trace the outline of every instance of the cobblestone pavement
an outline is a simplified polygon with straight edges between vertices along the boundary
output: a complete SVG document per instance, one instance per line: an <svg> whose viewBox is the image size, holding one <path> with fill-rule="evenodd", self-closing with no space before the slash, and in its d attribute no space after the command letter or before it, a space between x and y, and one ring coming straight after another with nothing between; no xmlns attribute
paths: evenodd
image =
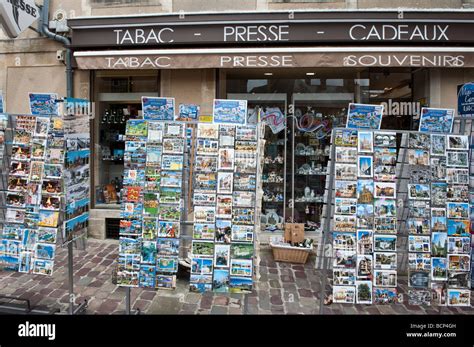
<svg viewBox="0 0 474 347"><path fill-rule="evenodd" d="M198 294L188 292L188 278L178 279L177 289L173 291L163 290L156 291L136 288L132 288L132 308L148 314L320 314L321 271L314 268L314 258L310 259L306 265L300 265L274 262L270 251L262 250L259 255L257 271L258 275L254 291L249 295L212 293ZM115 286L112 282L112 271L118 251L118 241L108 241L88 240L86 251L74 250L74 275L76 303L88 300L87 314L123 314L125 310L125 289ZM67 260L67 249L58 247L55 264L55 271L52 277L48 277L10 272L0 272L0 294L30 299L32 305L59 308L63 313L67 312L68 303ZM324 307L324 314L436 314L440 312L438 307L411 306L406 304L385 305L357 305L333 304ZM474 314L474 307L466 308L442 307L441 314ZM400 289L406 292L406 280L399 279Z"/></svg>

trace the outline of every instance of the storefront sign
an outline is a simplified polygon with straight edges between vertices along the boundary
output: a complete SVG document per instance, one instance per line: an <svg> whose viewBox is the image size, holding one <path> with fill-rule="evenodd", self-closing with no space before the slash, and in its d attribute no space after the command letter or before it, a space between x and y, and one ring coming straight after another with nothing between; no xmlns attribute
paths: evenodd
<svg viewBox="0 0 474 347"><path fill-rule="evenodd" d="M376 12L297 12L236 13L216 14L173 15L95 18L95 17L71 19L67 25L73 29L72 47L138 47L149 46L210 45L214 44L225 45L285 44L304 43L318 44L325 43L364 43L368 42L405 43L451 43L470 42L471 38L465 33L474 31L474 13L418 12L405 12L402 19L396 11Z"/></svg>
<svg viewBox="0 0 474 347"><path fill-rule="evenodd" d="M465 84L460 87L458 94L458 115L462 117L474 117L474 82L470 82Z"/></svg>
<svg viewBox="0 0 474 347"><path fill-rule="evenodd" d="M474 67L474 53L470 52L456 53L384 53L357 53L351 54L339 52L316 53L308 52L257 54L252 53L232 54L207 53L197 54L176 53L159 55L143 51L142 55L133 55L117 52L112 55L104 50L103 55L92 52L76 52L75 57L79 68L88 70L101 69L185 69L208 68L257 68L330 67L438 67L448 68Z"/></svg>
<svg viewBox="0 0 474 347"><path fill-rule="evenodd" d="M39 9L35 4L34 0L4 0L0 2L0 23L8 36L11 38L15 38L35 22L39 17Z"/></svg>

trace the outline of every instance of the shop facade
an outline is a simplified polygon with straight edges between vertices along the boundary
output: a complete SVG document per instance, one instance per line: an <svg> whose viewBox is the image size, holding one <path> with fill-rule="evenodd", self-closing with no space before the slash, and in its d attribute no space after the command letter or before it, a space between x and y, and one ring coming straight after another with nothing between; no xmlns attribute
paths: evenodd
<svg viewBox="0 0 474 347"><path fill-rule="evenodd" d="M329 155L329 135L332 128L345 125L347 107L350 102L382 104L386 107L381 129L417 129L419 113L423 106L457 108L457 86L474 79L474 51L471 38L464 34L473 27L473 12L378 12L295 12L213 14L175 15L77 18L70 21L76 68L90 77L90 98L95 104L95 116L92 121L93 157L91 235L100 238L117 238L123 163L123 138L126 120L141 116L141 96L163 96L175 98L176 104L196 104L201 106L201 115L211 115L213 99L243 99L248 101L250 121L280 112L286 120L286 127L266 127L265 165L263 171L262 231L260 239L263 243L280 230L283 221L305 222L307 234L314 237L319 235L326 183L326 171Z"/></svg>

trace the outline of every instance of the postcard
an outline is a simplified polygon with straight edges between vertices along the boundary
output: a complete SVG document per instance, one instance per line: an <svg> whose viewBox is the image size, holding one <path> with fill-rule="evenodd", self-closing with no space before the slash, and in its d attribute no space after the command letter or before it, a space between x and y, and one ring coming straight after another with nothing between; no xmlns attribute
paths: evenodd
<svg viewBox="0 0 474 347"><path fill-rule="evenodd" d="M470 229L470 225L469 220L456 220L448 219L448 236L456 236L458 237L469 236Z"/></svg>
<svg viewBox="0 0 474 347"><path fill-rule="evenodd" d="M374 273L374 286L381 287L396 287L397 285L397 271L391 270L375 270Z"/></svg>
<svg viewBox="0 0 474 347"><path fill-rule="evenodd" d="M161 167L162 157L162 147L159 145L153 145L149 144L147 147L146 156L146 166L149 167Z"/></svg>
<svg viewBox="0 0 474 347"><path fill-rule="evenodd" d="M447 183L452 184L469 184L469 170L467 169L461 169L447 168L446 171Z"/></svg>
<svg viewBox="0 0 474 347"><path fill-rule="evenodd" d="M358 176L361 177L367 178L368 177L373 177L373 157L371 156L358 156L357 160L358 166Z"/></svg>
<svg viewBox="0 0 474 347"><path fill-rule="evenodd" d="M455 185L449 184L447 187L447 199L448 201L459 202L468 202L469 200L468 186L466 185Z"/></svg>
<svg viewBox="0 0 474 347"><path fill-rule="evenodd" d="M466 254L448 254L448 270L451 271L470 271L470 255Z"/></svg>
<svg viewBox="0 0 474 347"><path fill-rule="evenodd" d="M51 276L53 272L54 261L52 260L38 259L34 259L33 262L33 272L34 274L45 275Z"/></svg>
<svg viewBox="0 0 474 347"><path fill-rule="evenodd" d="M374 252L374 267L375 269L390 270L396 270L397 266L397 253L385 252Z"/></svg>
<svg viewBox="0 0 474 347"><path fill-rule="evenodd" d="M416 218L429 218L430 216L430 201L422 200L408 200L408 207L409 217Z"/></svg>
<svg viewBox="0 0 474 347"><path fill-rule="evenodd" d="M436 283L435 281L435 283L431 283L432 302L436 305L446 306L447 291L447 289L445 283L441 282Z"/></svg>
<svg viewBox="0 0 474 347"><path fill-rule="evenodd" d="M253 242L254 238L254 228L253 226L241 225L232 225L231 236L231 240L234 242Z"/></svg>
<svg viewBox="0 0 474 347"><path fill-rule="evenodd" d="M191 275L190 282L190 292L201 293L212 290L212 275Z"/></svg>
<svg viewBox="0 0 474 347"><path fill-rule="evenodd" d="M217 140L219 137L219 126L215 124L211 124L199 123L197 129L197 138L208 139L212 139Z"/></svg>
<svg viewBox="0 0 474 347"><path fill-rule="evenodd" d="M424 149L408 149L408 163L411 165L417 165L428 166L430 162L429 158L429 151Z"/></svg>
<svg viewBox="0 0 474 347"><path fill-rule="evenodd" d="M374 165L377 166L395 166L397 162L397 149L395 148L376 147L374 150Z"/></svg>
<svg viewBox="0 0 474 347"><path fill-rule="evenodd" d="M431 266L431 255L428 253L408 253L408 266L409 270L430 270Z"/></svg>
<svg viewBox="0 0 474 347"><path fill-rule="evenodd" d="M372 304L372 282L370 281L358 281L355 283L356 287L356 304Z"/></svg>
<svg viewBox="0 0 474 347"><path fill-rule="evenodd" d="M355 273L355 269L334 268L333 271L333 285L345 285L343 286L355 285L356 278Z"/></svg>
<svg viewBox="0 0 474 347"><path fill-rule="evenodd" d="M140 287L149 288L155 288L156 286L156 267L152 265L142 265L141 263L140 267L139 280L139 285Z"/></svg>
<svg viewBox="0 0 474 347"><path fill-rule="evenodd" d="M215 244L215 248L214 259L214 264L215 268L229 267L230 263L230 245Z"/></svg>
<svg viewBox="0 0 474 347"><path fill-rule="evenodd" d="M230 219L232 218L232 196L230 195L218 195L217 197L216 212L216 216L217 218ZM229 230L229 235L230 233L230 228Z"/></svg>
<svg viewBox="0 0 474 347"><path fill-rule="evenodd" d="M233 215L232 219L233 223L241 225L254 225L255 223L255 219L254 215L255 213L255 209L253 208L233 208Z"/></svg>
<svg viewBox="0 0 474 347"><path fill-rule="evenodd" d="M194 205L207 206L215 206L216 202L217 202L216 195L214 194L205 193L201 193L195 192L193 196L193 199Z"/></svg>
<svg viewBox="0 0 474 347"><path fill-rule="evenodd" d="M358 134L357 130L343 129L345 130L336 130L335 137L335 144L336 146L357 147L358 141Z"/></svg>
<svg viewBox="0 0 474 347"><path fill-rule="evenodd" d="M23 251L24 252L20 252L19 256L18 267L18 272L25 273L30 273L32 270L32 263L33 255L31 252Z"/></svg>
<svg viewBox="0 0 474 347"><path fill-rule="evenodd" d="M165 138L184 138L185 136L185 124L182 123L166 122L164 126L165 126L163 136Z"/></svg>
<svg viewBox="0 0 474 347"><path fill-rule="evenodd" d="M396 217L396 200L387 199L383 198L377 198L374 205L375 209L375 214L380 217Z"/></svg>
<svg viewBox="0 0 474 347"><path fill-rule="evenodd" d="M447 290L448 296L448 306L464 306L469 307L470 305L470 290L468 289L463 290L461 289L449 289Z"/></svg>
<svg viewBox="0 0 474 347"><path fill-rule="evenodd" d="M51 148L47 151L46 150L46 140L42 139L33 139L31 149L31 158L35 160L44 160L46 153L47 152L48 156L47 158L50 163L60 164L64 162L64 153L63 149ZM53 157L57 154L57 160ZM56 152L52 151L56 149Z"/></svg>
<svg viewBox="0 0 474 347"><path fill-rule="evenodd" d="M444 156L442 157L432 157L430 158L431 168L431 172L432 180L437 181L446 181L447 172L446 169L446 157Z"/></svg>
<svg viewBox="0 0 474 347"><path fill-rule="evenodd" d="M161 174L161 179L160 183L161 187L171 187L180 188L182 185L183 176L182 178L182 172L178 171L162 171Z"/></svg>
<svg viewBox="0 0 474 347"><path fill-rule="evenodd" d="M457 150L468 151L469 149L469 140L468 136L460 135L447 135L447 150Z"/></svg>
<svg viewBox="0 0 474 347"><path fill-rule="evenodd" d="M373 134L374 133L370 132L359 131L358 136L358 151L361 152L372 153L373 151L374 143L373 138Z"/></svg>
<svg viewBox="0 0 474 347"><path fill-rule="evenodd" d="M29 99L30 113L34 115L59 115L59 106L57 102L58 95L54 93L29 93Z"/></svg>
<svg viewBox="0 0 474 347"><path fill-rule="evenodd" d="M336 268L342 267L343 268L356 268L357 259L357 255L355 250L351 251L339 250L334 250L333 263L333 267ZM369 267L367 267L366 270L369 271Z"/></svg>
<svg viewBox="0 0 474 347"><path fill-rule="evenodd" d="M10 176L16 176L27 177L30 173L30 162L24 161L12 161L10 165Z"/></svg>
<svg viewBox="0 0 474 347"><path fill-rule="evenodd" d="M438 258L431 258L431 280L436 281L446 281L448 272L447 269L447 260L446 258L442 258L436 257Z"/></svg>
<svg viewBox="0 0 474 347"><path fill-rule="evenodd" d="M198 137L196 146L197 150L197 155L218 155L218 143L220 143L216 140L204 139L199 139Z"/></svg>
<svg viewBox="0 0 474 347"><path fill-rule="evenodd" d="M229 274L229 270L220 269L216 269L214 272L213 277L213 291L215 292L224 293L229 292L230 281Z"/></svg>
<svg viewBox="0 0 474 347"><path fill-rule="evenodd" d="M431 306L431 297L432 295L430 290L408 290L408 304L411 305L418 305ZM427 287L422 287L425 288L429 288Z"/></svg>
<svg viewBox="0 0 474 347"><path fill-rule="evenodd" d="M11 160L19 161L23 161L28 160L31 158L31 148L30 146L22 145L13 145L12 148ZM43 155L44 153L44 146L43 148ZM42 143L45 140L41 140Z"/></svg>
<svg viewBox="0 0 474 347"><path fill-rule="evenodd" d="M163 141L163 153L168 154L182 154L184 151L185 143L185 139L183 138L164 138Z"/></svg>
<svg viewBox="0 0 474 347"><path fill-rule="evenodd" d="M356 287L354 286L333 286L333 302L336 303L346 303L353 304L355 303L356 293Z"/></svg>
<svg viewBox="0 0 474 347"><path fill-rule="evenodd" d="M233 196L233 206L236 207L253 207L255 206L256 196L255 192L247 191L234 191Z"/></svg>
<svg viewBox="0 0 474 347"><path fill-rule="evenodd" d="M408 147L414 149L420 149L429 150L430 146L430 136L429 134L417 133L409 133L408 140Z"/></svg>
<svg viewBox="0 0 474 347"><path fill-rule="evenodd" d="M143 118L146 120L166 120L173 121L175 118L175 98L155 97L142 97L142 102Z"/></svg>
<svg viewBox="0 0 474 347"><path fill-rule="evenodd" d="M338 215L334 215L334 231L349 232L354 232L356 228L356 216Z"/></svg>
<svg viewBox="0 0 474 347"><path fill-rule="evenodd" d="M342 198L356 198L357 196L357 185L358 183L351 181L335 181L335 197ZM234 178L234 188L236 188L236 182L237 178L235 176ZM372 182L374 181L368 180L366 181L368 182ZM361 192L363 188L361 186ZM373 195L372 198L373 200Z"/></svg>
<svg viewBox="0 0 474 347"><path fill-rule="evenodd" d="M430 200L430 186L426 184L408 184L408 198L411 199L426 200Z"/></svg>
<svg viewBox="0 0 474 347"><path fill-rule="evenodd" d="M257 141L258 136L257 135L257 131L256 127L236 126L236 140L251 141Z"/></svg>
<svg viewBox="0 0 474 347"><path fill-rule="evenodd" d="M164 258L160 257L159 259L158 257L156 264L156 268L158 272L164 272L173 273L178 271L178 258L174 257L175 258Z"/></svg>
<svg viewBox="0 0 474 347"><path fill-rule="evenodd" d="M468 152L454 151L447 151L446 154L446 165L449 167L469 167L469 163Z"/></svg>
<svg viewBox="0 0 474 347"><path fill-rule="evenodd" d="M410 235L408 237L408 248L409 252L426 252L430 253L431 251L431 241L430 236Z"/></svg>
<svg viewBox="0 0 474 347"><path fill-rule="evenodd" d="M215 99L213 106L213 113L214 123L232 124L245 125L247 121L247 100L235 100L219 99Z"/></svg>
<svg viewBox="0 0 474 347"><path fill-rule="evenodd" d="M253 272L253 267L252 260L240 259L231 259L230 266L230 274L234 276L238 276L251 277Z"/></svg>
<svg viewBox="0 0 474 347"><path fill-rule="evenodd" d="M183 156L181 155L163 155L162 158L162 170L181 171L183 170Z"/></svg>
<svg viewBox="0 0 474 347"><path fill-rule="evenodd" d="M221 194L232 194L233 188L233 173L231 172L218 172L217 185L217 192Z"/></svg>
<svg viewBox="0 0 474 347"><path fill-rule="evenodd" d="M218 159L218 169L221 170L234 170L234 149L222 148L224 149L219 149Z"/></svg>
<svg viewBox="0 0 474 347"><path fill-rule="evenodd" d="M411 234L422 235L426 235L430 233L430 219L428 218L408 218L407 221L406 225L409 233Z"/></svg>
<svg viewBox="0 0 474 347"><path fill-rule="evenodd" d="M179 243L180 245L179 239L167 238L158 238L157 241L157 253L158 255L167 256L178 256L179 254Z"/></svg>
<svg viewBox="0 0 474 347"><path fill-rule="evenodd" d="M205 258L193 258L191 264L191 273L194 274L207 275L211 275L213 272L213 259Z"/></svg>
<svg viewBox="0 0 474 347"><path fill-rule="evenodd" d="M433 156L444 156L446 153L446 136L444 135L435 134L431 134L431 141L430 154Z"/></svg>
<svg viewBox="0 0 474 347"><path fill-rule="evenodd" d="M218 157L214 156L207 156L197 155L196 158L195 166L195 170L198 172L216 172L218 167ZM232 167L233 165L233 158L232 160ZM232 159L233 157L233 151L232 153Z"/></svg>
<svg viewBox="0 0 474 347"><path fill-rule="evenodd" d="M19 209L7 208L6 212L6 216L5 218L7 223L24 223L26 213L25 210Z"/></svg>
<svg viewBox="0 0 474 347"><path fill-rule="evenodd" d="M397 249L397 236L395 235L381 235L377 234L373 236L374 242L374 251L389 252L395 252Z"/></svg>
<svg viewBox="0 0 474 347"><path fill-rule="evenodd" d="M431 183L431 200L432 206L445 206L447 198L447 184L445 183Z"/></svg>
<svg viewBox="0 0 474 347"><path fill-rule="evenodd" d="M411 270L410 272L409 270L408 281L408 285L409 287L418 288L428 288L430 277L430 271L424 270Z"/></svg>
<svg viewBox="0 0 474 347"><path fill-rule="evenodd" d="M206 173L204 174L200 173L196 173L194 183L195 181L195 187L194 185L195 190L202 192L213 193L215 193L217 189L217 177L216 173Z"/></svg>
<svg viewBox="0 0 474 347"><path fill-rule="evenodd" d="M358 170L358 165L354 164L345 164L337 163L335 164L336 180L357 180Z"/></svg>
<svg viewBox="0 0 474 347"><path fill-rule="evenodd" d="M410 182L408 183L412 183L429 184L431 181L431 168L427 166L415 165L411 165L409 174L410 178Z"/></svg>
<svg viewBox="0 0 474 347"><path fill-rule="evenodd" d="M143 218L142 234L142 238L145 240L152 240L156 239L158 231L157 220L156 218L145 218L147 217ZM121 220L120 224L121 228L120 234L126 234L130 232L130 228L132 227L132 221Z"/></svg>
<svg viewBox="0 0 474 347"><path fill-rule="evenodd" d="M215 224L194 223L193 230L193 239L204 240L214 240L215 235L216 231L216 227Z"/></svg>
<svg viewBox="0 0 474 347"><path fill-rule="evenodd" d="M152 121L148 121L148 131L147 129L148 134L143 135L144 131L143 129L139 129L141 130L137 132L142 134L138 136L147 136L148 142L151 143L162 143L164 127L164 125L162 122ZM127 123L127 128L129 125L129 120ZM126 130L126 134L129 135L127 131ZM136 123L139 124L141 123Z"/></svg>
<svg viewBox="0 0 474 347"><path fill-rule="evenodd" d="M181 201L181 197L182 193L181 188L177 187L161 187L159 197L159 202L162 204L179 204Z"/></svg>
<svg viewBox="0 0 474 347"><path fill-rule="evenodd" d="M53 260L55 255L55 250L56 246L52 244L42 243L38 243L36 244L35 253L35 258Z"/></svg>
<svg viewBox="0 0 474 347"><path fill-rule="evenodd" d="M19 208L24 208L26 205L26 198L25 193L13 192L7 192L6 197L6 204L8 207Z"/></svg>
<svg viewBox="0 0 474 347"><path fill-rule="evenodd" d="M129 136L146 137L147 137L148 124L146 121L137 119L131 119L133 120L128 120L126 126L126 130L125 134Z"/></svg>
<svg viewBox="0 0 474 347"><path fill-rule="evenodd" d="M423 107L421 111L419 126L419 132L428 132L451 133L454 120L454 109L427 108Z"/></svg>
<svg viewBox="0 0 474 347"><path fill-rule="evenodd" d="M14 133L13 142L11 142L15 145L28 145L31 141L31 137L32 137L31 133L26 130L20 129L16 129Z"/></svg>
<svg viewBox="0 0 474 347"><path fill-rule="evenodd" d="M215 207L209 206L195 206L194 209L194 222L197 223L214 223L215 221L216 215L216 211Z"/></svg>
<svg viewBox="0 0 474 347"><path fill-rule="evenodd" d="M374 135L374 147L396 147L397 145L397 134L394 132L375 132Z"/></svg>
<svg viewBox="0 0 474 347"><path fill-rule="evenodd" d="M355 250L356 248L356 233L333 232L333 247L334 249L345 250Z"/></svg>
<svg viewBox="0 0 474 347"><path fill-rule="evenodd" d="M396 198L396 183L391 183L375 182L375 197L378 198Z"/></svg>
<svg viewBox="0 0 474 347"><path fill-rule="evenodd" d="M125 169L124 172L124 177L123 184L126 185L136 185L144 182L145 178L145 171L143 170L139 170Z"/></svg>
<svg viewBox="0 0 474 347"><path fill-rule="evenodd" d="M356 163L357 159L357 150L356 148L348 147L342 147L338 146L335 150L336 158L336 162L343 163Z"/></svg>
<svg viewBox="0 0 474 347"><path fill-rule="evenodd" d="M256 175L254 174L242 173L234 173L234 190L243 190L254 191L256 188Z"/></svg>
<svg viewBox="0 0 474 347"><path fill-rule="evenodd" d="M48 135L50 124L50 118L44 117L36 117L36 124L35 129L34 136L39 137L47 137Z"/></svg>
<svg viewBox="0 0 474 347"><path fill-rule="evenodd" d="M219 144L220 148L227 147L233 148L234 146L235 138L236 134L236 130L235 126L231 125L220 125L219 128Z"/></svg>
<svg viewBox="0 0 474 347"><path fill-rule="evenodd" d="M144 263L151 264L155 264L156 260L157 251L156 246L156 241L142 241L141 250L141 262Z"/></svg>
<svg viewBox="0 0 474 347"><path fill-rule="evenodd" d="M432 216L431 219L431 226L432 232L447 232L447 218L445 217Z"/></svg>
<svg viewBox="0 0 474 347"><path fill-rule="evenodd" d="M362 204L369 204L373 203L374 197L374 184L373 180L361 179L357 181L357 203ZM349 183L350 187L355 184L355 182L351 182Z"/></svg>
<svg viewBox="0 0 474 347"><path fill-rule="evenodd" d="M358 230L357 233L357 244L356 248L359 255L368 254L372 254L373 252L373 231L371 230Z"/></svg>
<svg viewBox="0 0 474 347"><path fill-rule="evenodd" d="M245 152L252 154L257 151L257 142L255 141L244 141L239 140L235 141L235 149L236 151Z"/></svg>
<svg viewBox="0 0 474 347"><path fill-rule="evenodd" d="M199 258L202 257L213 257L214 255L214 244L213 242L201 241L193 241L192 246L192 252L193 257Z"/></svg>
<svg viewBox="0 0 474 347"><path fill-rule="evenodd" d="M61 207L61 197L57 195L42 195L41 198L40 208L42 209L59 211Z"/></svg>
<svg viewBox="0 0 474 347"><path fill-rule="evenodd" d="M448 286L451 288L470 288L471 279L470 278L470 274L471 273L467 272L448 271Z"/></svg>
<svg viewBox="0 0 474 347"><path fill-rule="evenodd" d="M59 231L55 228L38 228L35 235L37 242L54 244L56 243L57 235L57 231ZM25 242L25 240L22 241Z"/></svg>
<svg viewBox="0 0 474 347"><path fill-rule="evenodd" d="M457 219L468 219L469 217L469 203L448 202L447 205L447 216L448 218Z"/></svg>
<svg viewBox="0 0 474 347"><path fill-rule="evenodd" d="M160 205L159 208L159 219L163 221L180 221L181 215L181 210L179 205Z"/></svg>
<svg viewBox="0 0 474 347"><path fill-rule="evenodd" d="M168 289L170 290L175 288L176 286L176 275L157 275L156 280L156 284L157 288Z"/></svg>
<svg viewBox="0 0 474 347"><path fill-rule="evenodd" d="M171 238L179 238L180 234L180 224L179 222L159 221L158 224L158 237Z"/></svg>
<svg viewBox="0 0 474 347"><path fill-rule="evenodd" d="M45 227L56 227L58 226L59 216L59 212L46 210L41 210L40 209L38 226Z"/></svg>
<svg viewBox="0 0 474 347"><path fill-rule="evenodd" d="M241 259L253 259L254 253L254 245L250 243L232 243L230 246L230 250L231 258L236 259L234 258Z"/></svg>
<svg viewBox="0 0 474 347"><path fill-rule="evenodd" d="M448 246L447 252L451 253L462 254L469 254L470 252L470 241L469 237L448 237L447 240L447 248Z"/></svg>
<svg viewBox="0 0 474 347"><path fill-rule="evenodd" d="M434 217L446 217L446 209L442 208L432 208L431 211L431 216Z"/></svg>
<svg viewBox="0 0 474 347"><path fill-rule="evenodd" d="M372 280L373 276L373 259L372 255L366 255L368 254L360 255L360 254L356 256L356 278L359 280Z"/></svg>
<svg viewBox="0 0 474 347"><path fill-rule="evenodd" d="M356 213L357 205L357 201L358 200L354 199L335 198L335 213L338 214L354 215Z"/></svg>
<svg viewBox="0 0 474 347"><path fill-rule="evenodd" d="M360 104L350 103L349 106L347 119L346 128L369 129L380 129L384 107L381 105L374 105Z"/></svg>

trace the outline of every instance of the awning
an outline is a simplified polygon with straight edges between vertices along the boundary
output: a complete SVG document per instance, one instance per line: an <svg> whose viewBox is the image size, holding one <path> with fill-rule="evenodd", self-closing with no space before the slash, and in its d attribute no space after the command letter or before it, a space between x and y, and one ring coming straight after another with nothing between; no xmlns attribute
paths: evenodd
<svg viewBox="0 0 474 347"><path fill-rule="evenodd" d="M424 67L459 68L474 67L474 47L350 47L334 47L280 47L234 48L171 49L80 51L74 53L78 68L86 70L106 69L190 69L213 68L271 68L320 67L405 67L420 68Z"/></svg>

